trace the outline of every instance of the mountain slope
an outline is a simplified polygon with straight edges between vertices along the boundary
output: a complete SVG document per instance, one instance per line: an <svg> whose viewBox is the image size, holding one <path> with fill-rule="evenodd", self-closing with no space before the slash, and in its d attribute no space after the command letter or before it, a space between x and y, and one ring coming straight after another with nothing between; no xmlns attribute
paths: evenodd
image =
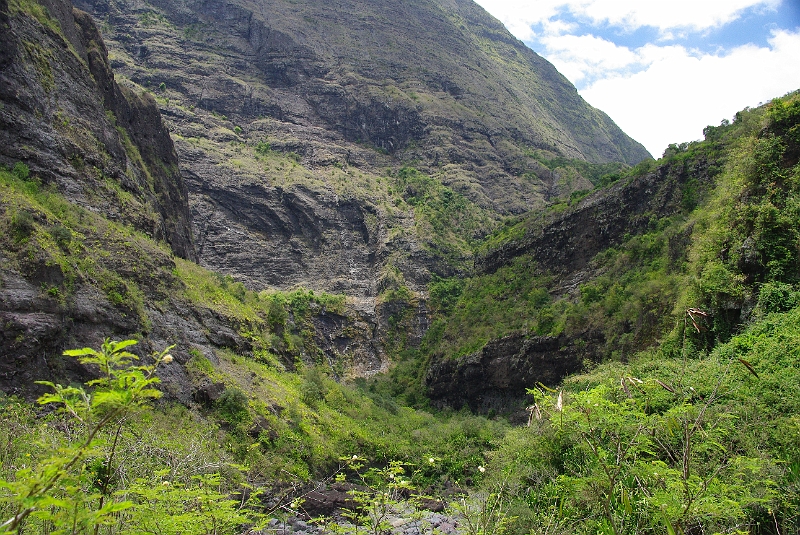
<svg viewBox="0 0 800 535"><path fill-rule="evenodd" d="M512 37L503 27L472 2L374 2L188 1L116 2L81 0L76 5L95 14L110 48L112 65L128 82L152 91L173 134L189 188L200 261L204 265L229 274L255 288L304 284L374 298L386 273L398 268L413 291L423 289L431 271L446 275L469 264L469 248L460 246L442 266L443 255L417 227L420 209L410 205L389 170L411 164L476 207L478 224L462 231L457 244L485 233L501 215L541 207L551 198L591 186L583 175L551 171L539 160L560 157L597 162L635 163L649 155L601 113L589 106L553 67Z"/></svg>
<svg viewBox="0 0 800 535"><path fill-rule="evenodd" d="M508 408L521 403L527 387L540 381L554 384L592 362L626 359L648 347L658 347L671 356L692 324L699 330L694 349L711 350L764 311L791 309L800 275L797 222L798 127L800 100L796 92L760 108L737 113L735 122L705 128L706 140L670 146L662 160L609 178L617 181L574 202L529 215L495 233L477 256L475 276L450 287L445 280L431 290L438 316L422 344L430 364L426 379L430 396L441 405L470 405L473 409Z"/></svg>

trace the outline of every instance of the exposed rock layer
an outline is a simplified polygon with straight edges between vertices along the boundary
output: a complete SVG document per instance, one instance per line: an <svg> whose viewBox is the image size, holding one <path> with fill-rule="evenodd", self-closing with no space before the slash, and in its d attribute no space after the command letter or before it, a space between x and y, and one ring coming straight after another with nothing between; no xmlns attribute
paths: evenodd
<svg viewBox="0 0 800 535"><path fill-rule="evenodd" d="M387 201L373 184L388 168L411 164L431 174L485 209L490 217L542 207L559 180L531 155L535 152L597 162L614 161L633 163L649 156L643 147L626 136L603 113L587 105L564 77L471 1L417 0L408 2L347 0L334 5L304 0L287 5L275 0L150 0L146 2L77 0L77 5L92 12L105 29L115 69L137 85L152 90L173 133L187 179L201 263L256 288L308 284L316 288L372 296L385 269L399 263L412 290L423 290L432 271L445 275L436 251L428 251L413 222L414 215L398 218L381 205ZM294 155L307 173L300 177L259 157L252 149L260 140L268 140L273 151ZM401 262L407 255L417 255L416 263ZM565 187L586 188L585 180Z"/></svg>
<svg viewBox="0 0 800 535"><path fill-rule="evenodd" d="M441 408L450 407L458 409L465 405L475 412L486 413L490 411L506 412L519 409L527 388L533 388L540 382L546 385L555 385L566 376L580 370L586 357L591 357L593 344L602 341L602 336L595 340L590 335L581 344L563 337L526 337L520 333L492 341L479 351L458 359L438 361L431 365L426 376L426 384L433 404Z"/></svg>

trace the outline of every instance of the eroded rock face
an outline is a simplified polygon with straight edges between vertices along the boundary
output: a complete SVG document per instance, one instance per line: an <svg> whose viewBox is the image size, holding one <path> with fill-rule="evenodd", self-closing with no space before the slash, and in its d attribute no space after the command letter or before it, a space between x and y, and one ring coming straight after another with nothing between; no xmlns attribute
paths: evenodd
<svg viewBox="0 0 800 535"><path fill-rule="evenodd" d="M114 220L135 226L157 240L167 240L174 254L195 259L186 187L179 170L176 152L153 99L117 85L108 63L105 46L91 18L61 0L44 1L52 18L45 24L23 13L10 16L6 2L0 3L0 156L0 162L10 167L20 161L30 169L30 179L43 182L41 187L54 187L70 201ZM60 356L65 348L98 347L106 337L120 339L135 336L144 338L135 350L143 357L175 343L175 362L159 370L165 390L170 398L186 403L203 394L182 367L190 358L190 348L216 363L216 350L226 347L245 355L252 351L251 342L240 333L241 326L226 316L181 300L180 282L172 275L176 265L168 253L155 247L142 255L121 244L114 245L103 264L94 267L95 277L73 277L68 288L62 287L67 275L45 250L33 245L20 261L0 250L0 391L32 397L44 392L34 381L82 382L92 375L73 359ZM336 359L347 347L352 359L367 369L382 366L382 360L368 344L364 350L351 335L368 322L351 321L350 317L320 320L315 333L324 354ZM129 302L113 303L95 278L107 267L127 278L143 293L142 310L133 310ZM10 205L0 198L0 212L6 222ZM80 238L87 247L103 236L89 235ZM6 238L3 243L16 251L25 245ZM50 226L56 223L34 215L38 224ZM353 222L359 237L365 232Z"/></svg>
<svg viewBox="0 0 800 535"><path fill-rule="evenodd" d="M553 67L514 39L472 2L447 0L402 2L349 0L338 5L300 1L287 11L283 2L231 0L78 0L108 32L108 49L89 17L60 0L45 0L55 26L24 16L9 17L7 3L0 1L0 66L0 164L23 162L47 185L53 185L70 200L169 243L174 253L236 278L254 289L300 285L351 295L356 303L346 316L316 316L314 337L326 359L345 359L362 376L387 368L383 339L397 317L408 331L411 345L418 344L428 323L423 294L432 272L447 276L462 273L470 258L447 259L428 243L417 212L394 191L385 170L413 164L478 205L487 219L543 206L558 179L532 156L530 151L600 162L618 160L634 163L648 154L598 111L588 106ZM112 305L92 284L78 285L66 303L35 294L36 287L58 275L41 262L24 272L8 270L1 311L8 327L4 342L10 359L34 359L73 345L96 346L106 336L145 332L144 352L175 343L184 348L163 374L172 397L189 403L192 386L182 367L191 346L213 360L215 348L228 347L245 354L253 348L229 319L174 299L169 290L143 280L146 321ZM415 294L411 309L377 298L390 267ZM159 256L157 270L170 271L169 260ZM167 136L158 107L172 135Z"/></svg>
<svg viewBox="0 0 800 535"><path fill-rule="evenodd" d="M108 63L106 49L93 22L87 14L73 9L67 1L52 0L45 2L53 26L44 25L29 15L8 16L8 5L4 7L5 26L0 37L1 61L6 64L0 74L0 162L10 167L19 162L26 164L34 175L47 184L54 184L67 199L95 210L112 219L131 224L156 239L167 241L178 256L195 258L188 206L188 194L179 170L176 152L153 99L122 88L116 83ZM109 178L122 187L109 186Z"/></svg>
<svg viewBox="0 0 800 535"><path fill-rule="evenodd" d="M176 256L195 258L185 183L182 179L174 147L153 99L121 88L115 81L107 61L106 50L90 17L63 0L44 0L48 15L42 21L24 11L10 14L7 2L0 2L0 163L10 168L21 162L29 172L29 179L40 188L54 188L69 201L118 222L128 224L158 240L166 241ZM73 359L60 357L64 348L98 346L105 337L125 337L146 331L141 318L127 306L113 305L95 280L71 279L69 295L64 296L61 289L68 274L46 252L47 245L34 244L13 261L11 251L0 251L0 389L8 393L35 396L43 390L34 380L82 381L88 372ZM122 274L153 266L150 276L175 266L163 250L159 256L119 268ZM159 342L176 338L158 325L154 330L154 344L143 344L142 353L146 354ZM163 299L152 279L142 284L151 300ZM10 204L0 198L4 224L8 221ZM175 380L176 393L186 389L188 381ZM58 221L44 221L36 214L37 223L51 228ZM25 247L4 236L4 246Z"/></svg>
<svg viewBox="0 0 800 535"><path fill-rule="evenodd" d="M550 196L555 177L529 154L534 148L589 161L637 161L648 156L643 148L625 136L606 116L587 105L565 79L472 2L433 0L408 2L347 0L334 5L303 0L287 6L274 0L243 1L151 0L146 2L76 0L103 23L116 70L137 85L152 90L171 129L188 183L201 263L256 287L307 284L319 289L369 295L388 262L399 265L409 253L421 256L426 265L403 272L413 290L423 290L432 271L446 275L434 253L424 256L413 213L401 220L379 205L387 201L358 175L380 177L386 169L411 164L433 175L486 210L490 217L541 207ZM261 140L268 140L273 151L294 154L303 176L264 163L251 149ZM356 183L353 188L341 185L340 180ZM342 179L337 168L350 173Z"/></svg>
<svg viewBox="0 0 800 535"><path fill-rule="evenodd" d="M626 234L635 235L647 230L651 220L675 214L681 210L684 199L684 190L689 180L697 180L696 187L707 188L713 183L706 162L701 161L696 168L688 169L681 164L667 164L630 181L621 181L608 188L589 195L573 208L562 213L543 218L541 222L532 224L525 236L495 249L475 260L476 271L490 274L522 254L530 254L535 260L538 272L551 274L563 281L571 280L573 285L583 282L575 277L588 275L582 271L599 252L621 243Z"/></svg>
<svg viewBox="0 0 800 535"><path fill-rule="evenodd" d="M375 220L374 208L356 203L351 199L343 200L334 194L327 194L300 186L287 189L259 184L243 184L222 189L189 176L196 197L192 208L196 231L198 253L205 265L219 272L233 272L250 287L258 290L270 287L288 287L295 285L319 287L319 281L326 281L325 287L330 291L343 292L355 296L375 295L372 279L377 263L376 252L379 248L381 238L379 229L366 221L370 215Z"/></svg>
<svg viewBox="0 0 800 535"><path fill-rule="evenodd" d="M432 364L426 375L426 386L434 406L458 408L465 406L476 412L486 413L490 411L505 412L519 411L525 398L527 388L533 388L540 382L549 386L557 385L564 377L581 370L585 358L591 359L595 346L599 346L603 341L601 336L588 332L581 342L560 337L527 336L520 334L512 335L490 342L478 352L456 359L439 361Z"/></svg>

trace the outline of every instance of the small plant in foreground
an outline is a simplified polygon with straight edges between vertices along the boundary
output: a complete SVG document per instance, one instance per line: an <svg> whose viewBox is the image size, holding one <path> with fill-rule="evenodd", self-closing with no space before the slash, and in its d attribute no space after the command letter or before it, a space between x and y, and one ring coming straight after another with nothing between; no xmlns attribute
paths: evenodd
<svg viewBox="0 0 800 535"><path fill-rule="evenodd" d="M513 520L507 513L503 488L498 491L486 493L478 493L469 497L464 497L452 503L450 507L454 513L458 516L465 535L502 535L507 532L509 525Z"/></svg>
<svg viewBox="0 0 800 535"><path fill-rule="evenodd" d="M354 456L343 460L349 469L355 472L359 482L359 488L348 491L354 503L354 507L346 510L341 514L353 525L341 525L331 522L326 526L329 532L341 535L383 535L391 532L392 526L390 520L393 515L400 515L407 520L421 522L422 516L419 507L422 496L417 495L411 479L405 475L407 464L393 460L386 468L371 468L364 470L364 459ZM342 482L346 479L343 472L336 475L336 480Z"/></svg>
<svg viewBox="0 0 800 535"><path fill-rule="evenodd" d="M110 521L114 515L130 507L130 502L108 501L109 486L117 443L116 439L97 470L91 491L87 492L82 483L87 460L100 454L98 434L106 428L116 425L121 428L126 416L150 400L160 397L161 393L153 386L160 381L154 374L158 364L171 362L170 347L154 355L155 363L145 366L137 366L132 363L139 358L126 349L138 342L132 340L117 342L106 339L99 351L88 348L66 351L65 355L75 357L83 364L97 366L100 370L100 377L88 382L87 386L93 387L91 393L82 387L65 386L44 381L38 382L52 388L54 392L40 396L38 403L42 405L54 404L74 421L84 436L33 468L22 468L11 481L0 480L0 488L5 490L0 499L14 513L0 525L0 533L18 533L29 516L56 527L72 526L70 532L88 532L91 527L96 535L100 526Z"/></svg>

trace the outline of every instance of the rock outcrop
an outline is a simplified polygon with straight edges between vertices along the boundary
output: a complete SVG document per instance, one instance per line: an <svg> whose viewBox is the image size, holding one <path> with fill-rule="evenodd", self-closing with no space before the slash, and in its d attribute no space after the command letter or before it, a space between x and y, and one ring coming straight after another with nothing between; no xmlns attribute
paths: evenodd
<svg viewBox="0 0 800 535"><path fill-rule="evenodd" d="M4 26L0 41L4 66L0 75L0 163L10 167L21 161L46 184L52 184L68 199L115 220L131 224L155 239L167 241L178 256L195 258L186 187L180 172L177 155L154 100L146 94L138 94L117 85L109 66L105 47L94 24L86 14L73 9L69 3L61 0L49 0L42 3L45 9L35 14L19 14L9 17L8 5L3 6Z"/></svg>
<svg viewBox="0 0 800 535"><path fill-rule="evenodd" d="M449 407L459 409L464 406L475 412L486 413L492 412L505 413L519 411L526 396L526 389L535 387L539 383L551 386L557 385L563 378L582 369L585 359L591 359L594 346L603 343L601 335L589 333L580 342L560 337L513 335L489 342L479 351L457 359L435 361L428 369L425 380L432 404L439 408Z"/></svg>
<svg viewBox="0 0 800 535"><path fill-rule="evenodd" d="M492 273L518 256L525 254L530 255L536 262L537 272L551 274L563 281L572 281L571 286L584 282L588 275L583 270L598 253L621 243L626 235L635 235L644 232L656 219L679 213L691 199L687 188L691 187L695 196L714 184L706 159L694 160L692 168L687 168L683 162L668 163L634 178L619 181L608 188L593 193L571 208L559 213L531 214L524 224L527 228L523 236L496 247L475 258L475 268L477 273Z"/></svg>
<svg viewBox="0 0 800 535"><path fill-rule="evenodd" d="M481 207L487 220L544 206L556 178L534 158L535 153L599 162L614 161L634 163L650 155L601 113L587 105L564 77L471 1L424 0L409 2L348 0L334 5L304 0L287 5L271 0L245 2L240 0L116 2L105 0L76 0L78 6L91 12L103 27L115 70L134 85L152 91L172 132L188 184L200 263L255 287L289 287L298 284L374 298L380 277L392 266L400 266L411 290L424 290L432 270L441 275L439 252L426 245L409 207L401 206L385 170L413 164ZM416 255L415 266L402 260Z"/></svg>

